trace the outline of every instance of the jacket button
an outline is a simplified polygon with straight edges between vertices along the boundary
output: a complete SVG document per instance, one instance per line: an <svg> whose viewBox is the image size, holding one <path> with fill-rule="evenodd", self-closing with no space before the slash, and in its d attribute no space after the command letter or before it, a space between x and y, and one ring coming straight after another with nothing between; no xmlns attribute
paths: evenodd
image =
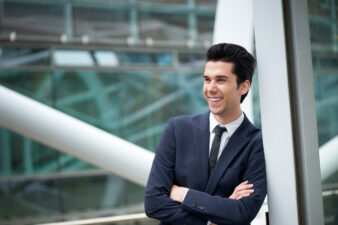
<svg viewBox="0 0 338 225"><path fill-rule="evenodd" d="M197 205L194 203L193 202L192 207L196 208Z"/></svg>
<svg viewBox="0 0 338 225"><path fill-rule="evenodd" d="M199 205L199 206L196 207L199 208L197 209L204 210L204 207Z"/></svg>

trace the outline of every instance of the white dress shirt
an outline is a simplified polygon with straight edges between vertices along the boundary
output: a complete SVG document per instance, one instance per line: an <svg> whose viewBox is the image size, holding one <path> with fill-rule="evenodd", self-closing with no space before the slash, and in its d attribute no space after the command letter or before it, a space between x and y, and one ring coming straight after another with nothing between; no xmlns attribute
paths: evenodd
<svg viewBox="0 0 338 225"><path fill-rule="evenodd" d="M210 154L213 141L215 136L215 132L214 131L215 127L219 125L219 126L224 127L228 130L224 132L223 133L221 139L220 147L218 156L217 160L219 158L230 138L237 129L240 126L244 119L244 116L243 111L242 113L239 118L238 118L234 121L228 124L223 125L218 122L212 113L210 113L209 120L210 137L209 148L209 154Z"/></svg>

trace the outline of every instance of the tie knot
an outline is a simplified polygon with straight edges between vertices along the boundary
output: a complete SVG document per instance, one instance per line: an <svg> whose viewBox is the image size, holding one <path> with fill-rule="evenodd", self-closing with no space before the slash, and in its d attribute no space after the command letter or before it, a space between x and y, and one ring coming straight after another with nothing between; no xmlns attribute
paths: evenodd
<svg viewBox="0 0 338 225"><path fill-rule="evenodd" d="M218 126L215 127L214 132L215 130L215 135L218 135L216 136L221 137L224 131L226 131L228 130L224 127L222 127L218 125Z"/></svg>

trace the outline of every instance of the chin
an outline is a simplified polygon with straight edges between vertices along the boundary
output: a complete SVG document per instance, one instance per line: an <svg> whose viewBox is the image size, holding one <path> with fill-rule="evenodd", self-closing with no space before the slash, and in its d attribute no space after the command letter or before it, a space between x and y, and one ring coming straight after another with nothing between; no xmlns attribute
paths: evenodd
<svg viewBox="0 0 338 225"><path fill-rule="evenodd" d="M220 110L214 110L209 108L210 111L215 115L222 115L224 111Z"/></svg>

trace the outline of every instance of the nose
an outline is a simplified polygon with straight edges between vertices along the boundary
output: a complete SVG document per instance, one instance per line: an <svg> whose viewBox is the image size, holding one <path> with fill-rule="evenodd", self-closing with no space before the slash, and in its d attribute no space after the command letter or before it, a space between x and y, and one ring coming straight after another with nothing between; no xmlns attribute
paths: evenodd
<svg viewBox="0 0 338 225"><path fill-rule="evenodd" d="M210 92L215 92L216 90L216 85L214 81L212 81L208 84L207 91Z"/></svg>

